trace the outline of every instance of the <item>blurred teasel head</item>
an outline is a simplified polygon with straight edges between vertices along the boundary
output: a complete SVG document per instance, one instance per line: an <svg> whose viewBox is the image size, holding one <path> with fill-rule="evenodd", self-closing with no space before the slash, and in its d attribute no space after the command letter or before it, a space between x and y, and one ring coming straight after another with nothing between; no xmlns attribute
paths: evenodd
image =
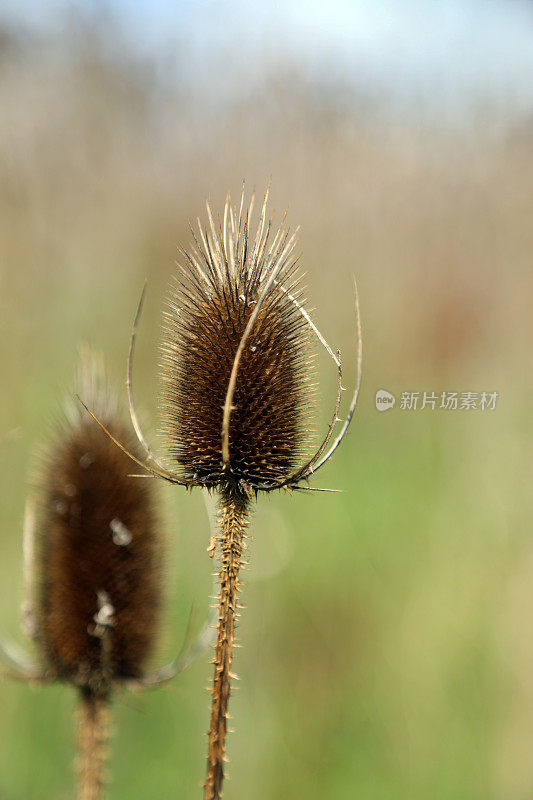
<svg viewBox="0 0 533 800"><path fill-rule="evenodd" d="M41 459L34 539L37 586L34 592L33 627L41 655L50 674L95 694L106 695L115 683L141 679L156 639L160 612L160 572L161 544L152 483L131 478L131 460L119 450L77 403L70 401L56 426L52 439ZM88 398L111 432L136 447L118 412L117 400L107 383L102 364L96 357L86 353L79 368L78 391Z"/></svg>
<svg viewBox="0 0 533 800"><path fill-rule="evenodd" d="M16 655L0 641L0 659L8 668L10 676L33 683L63 681L79 688L79 715L77 756L78 800L102 800L112 691L118 684L140 689L162 685L191 664L212 640L209 623L194 641L186 640L178 658L162 669L147 669L147 662L156 642L160 618L161 594L162 540L153 483L131 475L131 459L138 448L120 414L117 399L107 382L102 360L85 350L81 356L76 389L86 398L106 427L107 435L71 398L66 404L40 460L33 494L27 504L24 528L25 601L23 611L25 632L35 641L40 658L37 664ZM113 437L121 438L132 451L129 456L114 445Z"/></svg>

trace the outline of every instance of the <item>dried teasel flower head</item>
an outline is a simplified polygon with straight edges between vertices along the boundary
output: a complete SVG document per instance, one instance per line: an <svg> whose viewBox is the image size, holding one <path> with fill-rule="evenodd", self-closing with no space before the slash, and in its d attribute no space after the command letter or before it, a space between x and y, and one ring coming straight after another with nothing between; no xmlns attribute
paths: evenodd
<svg viewBox="0 0 533 800"><path fill-rule="evenodd" d="M134 405L132 379L136 334L144 299L143 290L133 325L128 358L127 385L131 421L145 457L141 457L111 432L81 397L85 409L123 452L149 473L176 485L253 492L290 488L311 491L315 489L303 484L332 457L345 436L356 408L362 373L362 342L357 288L354 281L358 346L356 384L350 405L338 435L332 440L339 417L342 389L341 353L333 351L302 304L300 284L294 252L297 232L292 233L283 223L274 234L272 221L266 218L267 190L255 235L249 235L254 198L245 209L244 186L238 211L227 197L222 220L216 225L208 202L207 207L209 225L204 229L198 219L199 238L192 229L194 243L188 251L182 250L181 270L166 305L161 364L163 427L170 453L181 468L180 472L171 471L151 449L141 429ZM338 376L337 391L332 419L324 439L312 457L300 467L293 466L306 438L304 413L308 408L310 396L306 391L307 334L313 333L335 364Z"/></svg>
<svg viewBox="0 0 533 800"><path fill-rule="evenodd" d="M23 606L24 630L36 643L41 659L36 664L0 641L0 659L11 677L35 684L59 680L79 687L77 768L78 776L78 800L101 800L104 790L111 693L117 683L135 689L152 688L166 682L190 665L209 646L212 618L193 641L188 634L178 658L162 669L148 670L146 664L157 635L161 601L160 581L162 548L153 482L136 480L130 473L136 446L123 422L116 399L107 382L102 361L86 350L81 355L77 388L102 419L100 427L70 399L58 421L52 438L41 457L35 494L27 502L24 529L25 602ZM128 455L116 447L110 436L123 438L132 452Z"/></svg>
<svg viewBox="0 0 533 800"><path fill-rule="evenodd" d="M40 461L39 500L34 534L37 581L34 602L35 637L49 672L94 693L106 694L114 683L142 678L147 658L153 649L160 613L160 539L152 483L131 478L131 461L72 400L57 423L54 438ZM109 429L135 447L128 430L120 418L115 397L106 380L102 364L97 358L86 353L82 358L78 378L78 390L88 397Z"/></svg>
<svg viewBox="0 0 533 800"><path fill-rule="evenodd" d="M151 474L185 487L199 486L220 491L220 512L217 535L212 536L208 550L220 558L217 629L204 800L219 800L222 790L233 648L238 614L239 575L247 531L251 493L286 488L312 490L305 482L329 460L343 439L355 411L361 378L362 348L356 290L358 347L356 387L344 422L334 441L333 434L339 420L342 375L340 353L334 353L303 306L294 253L296 238L283 224L275 233L266 213L267 191L254 236L250 234L252 207L245 209L244 190L238 210L227 199L222 218L216 225L208 203L208 227L198 224L199 233L189 251L183 251L179 277L168 298L163 341L162 376L163 427L170 454L180 466L180 472L170 471L152 451L141 431L134 407L132 389L132 365L136 332L143 299L138 306L130 344L127 385L132 423L145 455L144 461L108 430L117 445ZM313 333L335 363L338 379L333 415L324 439L312 457L298 467L297 461L305 442L306 408L309 397L306 387L308 333ZM106 426L90 411L105 431Z"/></svg>
<svg viewBox="0 0 533 800"><path fill-rule="evenodd" d="M183 251L183 265L168 299L165 317L162 362L163 396L163 426L169 450L190 479L210 488L222 484L247 486L253 489L281 481L292 473L305 441L304 414L309 403L308 325L301 312L302 294L294 250L295 238L283 227L273 236L264 205L255 238L250 241L248 231L250 211L235 211L228 200L225 207L223 225L216 231L208 205L211 231L201 232L190 252ZM228 386L233 385L228 402Z"/></svg>

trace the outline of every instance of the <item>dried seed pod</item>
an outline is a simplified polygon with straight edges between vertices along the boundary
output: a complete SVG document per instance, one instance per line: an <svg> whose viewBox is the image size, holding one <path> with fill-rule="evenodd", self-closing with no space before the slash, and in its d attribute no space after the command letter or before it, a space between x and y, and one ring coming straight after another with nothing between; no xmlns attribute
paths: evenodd
<svg viewBox="0 0 533 800"><path fill-rule="evenodd" d="M37 507L29 503L25 529L25 569L37 574L27 581L27 601L24 608L25 627L37 644L43 664L41 679L68 681L80 688L77 767L79 800L100 800L103 791L109 721L109 703L113 686L126 682L158 682L144 672L158 632L161 600L160 582L161 544L152 483L131 478L131 460L71 400L57 424L54 435L41 459L38 481ZM79 366L78 387L117 436L129 438L99 360L86 353ZM36 672L26 671L28 679Z"/></svg>
<svg viewBox="0 0 533 800"><path fill-rule="evenodd" d="M156 637L160 610L160 542L152 483L131 478L131 462L76 405L71 407L60 422L41 466L41 506L36 529L39 586L36 613L37 638L48 668L61 678L98 693L107 693L113 683L141 677ZM80 383L85 396L89 396L110 430L120 437L128 438L128 433L117 412L116 404L103 378L98 376L94 362L84 365Z"/></svg>
<svg viewBox="0 0 533 800"><path fill-rule="evenodd" d="M41 660L38 664L0 641L0 658L10 677L34 684L61 680L79 687L78 763L78 800L100 800L103 790L112 689L119 683L135 689L153 688L167 682L189 666L212 642L212 617L195 638L189 625L179 656L161 669L146 670L146 662L157 636L161 602L161 541L153 482L136 480L131 474L131 457L118 450L109 435L125 438L132 450L136 447L123 423L115 397L107 383L101 361L85 351L80 362L77 388L105 422L107 434L71 400L56 424L54 435L41 456L35 492L27 501L23 537L25 597L22 610L24 632L36 643Z"/></svg>
<svg viewBox="0 0 533 800"><path fill-rule="evenodd" d="M257 250L249 253L250 262L243 262L243 254L235 253L239 266L233 270L224 260L208 262L210 268L202 274L191 268L172 289L165 318L165 331L163 347L163 424L169 451L189 476L209 488L224 483L243 483L252 488L287 477L295 466L305 440L302 424L303 413L309 401L308 376L307 324L291 297L300 299L299 279L289 258L277 263L287 243L286 237L280 237L279 245L271 252L261 255L263 241L257 240ZM242 338L271 270L278 266L278 282L272 282L259 310L242 354L234 390L229 428L229 458L225 464L222 451L222 431L225 401L234 363Z"/></svg>
<svg viewBox="0 0 533 800"><path fill-rule="evenodd" d="M167 304L163 345L163 424L169 451L184 470L186 477L208 488L219 487L222 491L219 544L221 554L219 608L205 797L209 800L220 796L224 774L225 742L241 557L245 544L249 491L286 479L294 469L305 439L301 424L308 397L305 392L308 368L307 323L301 312L300 280L292 254L294 240L287 231L280 230L269 246L270 224L266 222L266 200L253 246L248 241L248 214L236 213L227 201L222 231L200 232L201 240L190 253L184 253L185 265Z"/></svg>
<svg viewBox="0 0 533 800"><path fill-rule="evenodd" d="M227 200L223 221L217 230L208 204L209 230L199 228L200 238L185 256L180 276L170 295L165 316L162 369L163 391L163 425L169 451L184 471L186 480L210 488L217 487L221 494L218 544L221 562L219 576L220 590L205 798L209 800L220 798L224 774L225 742L239 579L251 491L267 490L295 484L309 475L327 445L337 421L341 387L340 356L334 355L304 309L293 250L296 238L282 227L271 239L271 222L266 222L266 196L254 241L249 238L250 209L245 211L242 199L238 214ZM339 386L333 421L321 448L301 470L293 472L306 440L309 399L308 333L312 329L334 359L339 371Z"/></svg>
<svg viewBox="0 0 533 800"><path fill-rule="evenodd" d="M216 226L208 204L209 227L204 230L199 222L199 233L189 251L182 251L181 272L167 302L162 349L162 425L170 452L182 471L172 472L156 457L144 438L135 412L132 393L132 364L136 331L143 300L139 304L131 338L127 383L132 423L147 460L143 461L117 436L108 431L120 448L150 473L178 485L217 489L220 495L219 533L211 538L208 550L211 556L218 549L220 558L218 612L205 799L216 800L221 796L225 756L225 741L240 569L251 496L261 491L268 492L285 487L309 491L314 490L303 483L329 460L345 436L355 410L361 378L362 350L357 294L358 369L356 386L345 420L335 440L331 442L339 416L342 375L340 353L333 352L303 306L293 252L296 238L283 226L272 236L272 222L266 219L267 192L254 239L249 236L251 209L244 209L244 188L238 212L227 198L222 221ZM315 453L300 468L294 467L306 441L309 394L306 378L308 362L307 334L312 331L336 365L339 380L332 419L325 437ZM106 426L90 411L105 431Z"/></svg>

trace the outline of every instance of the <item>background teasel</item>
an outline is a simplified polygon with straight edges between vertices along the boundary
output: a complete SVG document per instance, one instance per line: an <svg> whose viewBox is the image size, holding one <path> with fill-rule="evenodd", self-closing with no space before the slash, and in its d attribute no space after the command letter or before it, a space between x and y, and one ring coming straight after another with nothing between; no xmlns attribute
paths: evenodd
<svg viewBox="0 0 533 800"><path fill-rule="evenodd" d="M153 648L160 615L161 540L152 485L130 479L131 463L71 401L66 412L69 427L61 425L41 467L43 503L36 532L39 570L35 615L36 635L45 660L57 675L98 696L107 696L113 682L141 678L147 658ZM102 367L93 359L89 364L86 357L78 382L78 390L92 397L109 427L119 435L128 435L118 413L116 398L106 383Z"/></svg>
<svg viewBox="0 0 533 800"><path fill-rule="evenodd" d="M206 800L220 798L223 781L232 656L238 612L239 575L252 495L282 488L313 491L306 481L329 460L345 435L355 409L361 377L361 341L357 295L358 371L356 386L344 424L332 443L341 401L342 377L340 353L334 353L304 308L294 249L297 237L283 223L276 233L266 215L267 191L254 238L249 235L253 204L245 208L244 187L238 211L227 198L222 219L216 226L208 203L209 228L204 229L198 220L198 235L189 251L182 250L183 262L166 306L162 351L162 410L167 449L183 470L182 474L170 471L153 453L140 429L133 402L131 376L136 330L143 299L139 305L131 339L128 372L128 387L132 422L148 460L145 464L130 450L131 457L155 475L180 486L216 489L220 497L219 529L208 548L212 556L217 549L220 561L217 629L205 793ZM312 331L334 362L338 373L337 392L330 426L316 453L300 467L295 467L305 445L309 401L307 337ZM129 449L108 431L126 453Z"/></svg>
<svg viewBox="0 0 533 800"><path fill-rule="evenodd" d="M150 482L131 479L131 460L116 448L73 399L68 401L56 426L51 442L43 451L36 477L36 497L27 506L24 543L27 594L23 610L25 631L35 640L39 656L39 664L29 665L8 661L16 676L32 682L64 681L80 689L78 753L79 799L96 800L102 794L110 698L115 686L150 687L170 678L179 668L178 664L154 673L146 670L147 660L154 648L160 622L162 541L153 486ZM76 387L89 399L111 430L135 447L119 414L116 397L107 383L101 360L85 351L80 361Z"/></svg>

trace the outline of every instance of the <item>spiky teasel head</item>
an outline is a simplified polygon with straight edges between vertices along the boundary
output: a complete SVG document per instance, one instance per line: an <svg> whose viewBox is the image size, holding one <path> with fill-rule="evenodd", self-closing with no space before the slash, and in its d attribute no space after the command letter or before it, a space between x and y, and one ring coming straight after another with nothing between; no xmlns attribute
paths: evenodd
<svg viewBox="0 0 533 800"><path fill-rule="evenodd" d="M171 472L151 449L139 425L133 400L132 369L136 333L144 296L143 291L133 325L128 361L127 384L131 421L144 454L143 460L111 433L94 412L86 408L121 450L150 473L178 486L216 488L220 491L220 515L217 535L212 535L208 550L212 557L217 551L220 559L217 619L206 781L204 785L204 800L219 800L222 789L233 649L238 612L239 576L246 535L251 491L271 491L285 487L312 491L306 483L331 457L344 438L355 410L361 377L361 340L357 296L358 363L356 387L344 422L335 440L330 443L339 418L342 376L340 353L334 353L303 307L293 251L296 238L283 225L274 235L266 218L267 191L255 236L249 236L251 209L244 210L244 189L238 213L227 199L222 220L216 226L208 204L209 227L204 230L199 221L199 235L190 251L182 251L181 273L168 301L163 346L163 426L169 450L181 469ZM312 331L337 366L338 380L333 416L325 437L314 454L300 466L295 465L305 440L305 413L309 398L306 382L308 333Z"/></svg>
<svg viewBox="0 0 533 800"><path fill-rule="evenodd" d="M308 325L301 310L302 292L294 254L295 236L282 226L275 234L266 218L266 197L254 238L249 236L250 209L235 210L227 198L222 222L216 227L208 204L210 228L204 231L199 224L200 240L194 235L194 245L183 256L180 273L170 293L165 314L162 362L162 398L163 426L169 450L191 480L205 486L245 486L255 490L281 481L293 471L306 440L304 414L310 401L309 380Z"/></svg>
<svg viewBox="0 0 533 800"><path fill-rule="evenodd" d="M34 601L35 637L49 673L95 693L106 694L114 683L141 677L156 637L160 607L160 537L151 482L131 478L131 462L79 406L71 401L58 423L53 438L41 460L37 513L34 539L37 582ZM80 368L77 388L92 404L110 431L127 442L134 451L135 445L118 412L116 400L105 379L102 367L95 358L85 355Z"/></svg>

